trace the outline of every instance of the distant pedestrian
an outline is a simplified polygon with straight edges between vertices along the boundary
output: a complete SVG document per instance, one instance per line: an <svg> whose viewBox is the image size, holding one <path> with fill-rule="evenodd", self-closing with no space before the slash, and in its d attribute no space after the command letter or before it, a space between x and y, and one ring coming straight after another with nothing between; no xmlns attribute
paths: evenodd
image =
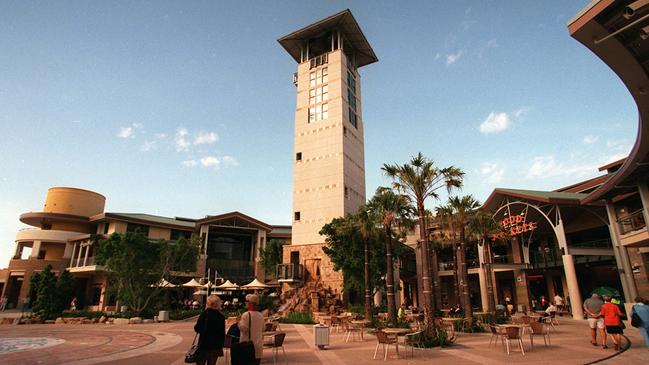
<svg viewBox="0 0 649 365"><path fill-rule="evenodd" d="M22 310L22 314L29 311L30 307L30 297L28 296L23 299Z"/></svg>
<svg viewBox="0 0 649 365"><path fill-rule="evenodd" d="M649 347L649 306L644 298L640 297L636 297L635 300L636 304L632 306L631 315L632 318L636 314L640 318L641 322L637 328L643 336L646 347Z"/></svg>
<svg viewBox="0 0 649 365"><path fill-rule="evenodd" d="M539 300L541 307L541 309L545 311L547 308L549 304L548 300L546 299L544 295L542 295Z"/></svg>
<svg viewBox="0 0 649 365"><path fill-rule="evenodd" d="M505 305L508 313L510 316L513 312L514 306L511 298L507 295L504 299Z"/></svg>
<svg viewBox="0 0 649 365"><path fill-rule="evenodd" d="M553 300L558 312L560 313L564 311L564 300L558 293L554 296Z"/></svg>
<svg viewBox="0 0 649 365"><path fill-rule="evenodd" d="M70 304L70 311L76 311L77 309L78 302L76 296L74 296Z"/></svg>
<svg viewBox="0 0 649 365"><path fill-rule="evenodd" d="M600 314L604 319L604 323L606 327L606 331L611 337L614 343L615 350L619 350L621 343L621 336L623 333L623 325L621 320L622 314L618 305L611 303L611 296L604 296L604 303L601 309ZM604 340L603 348L608 348L606 345L606 340Z"/></svg>
<svg viewBox="0 0 649 365"><path fill-rule="evenodd" d="M583 308L587 315L588 319L589 326L591 331L591 344L594 346L598 346L597 339L597 331L599 330L602 341L605 347L606 341L606 337L604 321L603 317L600 314L603 302L597 294L593 293L590 298L586 299L583 305Z"/></svg>

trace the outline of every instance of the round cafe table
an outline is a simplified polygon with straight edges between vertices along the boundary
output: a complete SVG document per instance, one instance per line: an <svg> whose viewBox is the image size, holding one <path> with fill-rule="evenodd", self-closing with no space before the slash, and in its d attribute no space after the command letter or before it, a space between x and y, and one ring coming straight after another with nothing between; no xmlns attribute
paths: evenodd
<svg viewBox="0 0 649 365"><path fill-rule="evenodd" d="M412 330L404 328L385 328L381 330L386 334L395 336L398 338L399 335L404 335L412 332ZM396 348L397 356L400 357L399 352L398 343L399 343L397 338L397 344Z"/></svg>
<svg viewBox="0 0 649 365"><path fill-rule="evenodd" d="M360 335L361 341L364 341L364 329L367 325L371 323L370 321L366 320L352 320L350 323L352 324L360 327Z"/></svg>

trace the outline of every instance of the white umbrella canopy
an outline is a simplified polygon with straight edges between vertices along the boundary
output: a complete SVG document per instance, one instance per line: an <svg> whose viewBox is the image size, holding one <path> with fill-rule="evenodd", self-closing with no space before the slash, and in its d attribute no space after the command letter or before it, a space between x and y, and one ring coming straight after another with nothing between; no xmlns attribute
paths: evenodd
<svg viewBox="0 0 649 365"><path fill-rule="evenodd" d="M198 290L194 292L193 295L206 295L208 294L206 290Z"/></svg>
<svg viewBox="0 0 649 365"><path fill-rule="evenodd" d="M269 288L269 286L261 282L256 278L253 281L245 285L241 286L242 289L252 290L263 289Z"/></svg>
<svg viewBox="0 0 649 365"><path fill-rule="evenodd" d="M186 283L182 284L183 287L196 287L194 288L200 287L204 287L199 282L192 278L191 280Z"/></svg>
<svg viewBox="0 0 649 365"><path fill-rule="evenodd" d="M209 280L206 284L202 285L202 287L207 289L215 287L215 285L210 281Z"/></svg>
<svg viewBox="0 0 649 365"><path fill-rule="evenodd" d="M226 289L224 290L231 289L229 290L237 289L238 287L237 285L227 280L227 281L220 285L216 286L216 288L221 289Z"/></svg>
<svg viewBox="0 0 649 365"><path fill-rule="evenodd" d="M179 286L169 282L163 278L157 284L153 284L149 286L152 287L156 287L169 288L173 288Z"/></svg>

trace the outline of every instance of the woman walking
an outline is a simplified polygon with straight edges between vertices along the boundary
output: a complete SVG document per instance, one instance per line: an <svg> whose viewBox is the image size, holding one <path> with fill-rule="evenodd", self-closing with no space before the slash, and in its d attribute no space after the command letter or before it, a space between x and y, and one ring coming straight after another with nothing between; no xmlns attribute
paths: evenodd
<svg viewBox="0 0 649 365"><path fill-rule="evenodd" d="M194 327L195 332L199 334L199 344L197 355L197 365L215 365L219 356L223 356L223 346L225 334L225 318L220 311L221 309L221 299L216 295L212 295L207 298L205 310L200 315Z"/></svg>
<svg viewBox="0 0 649 365"><path fill-rule="evenodd" d="M636 304L632 307L631 316L636 315L640 318L639 326L636 326L641 333L643 337L645 342L645 346L649 348L649 302L641 297L636 297L635 300Z"/></svg>
<svg viewBox="0 0 649 365"><path fill-rule="evenodd" d="M604 319L604 324L606 328L606 332L610 335L614 343L615 350L619 350L621 343L621 334L623 334L623 325L621 319L622 313L617 305L611 303L611 296L604 296L604 304L602 305L600 314ZM603 347L604 349L608 348L606 344L606 338L604 338L603 343Z"/></svg>

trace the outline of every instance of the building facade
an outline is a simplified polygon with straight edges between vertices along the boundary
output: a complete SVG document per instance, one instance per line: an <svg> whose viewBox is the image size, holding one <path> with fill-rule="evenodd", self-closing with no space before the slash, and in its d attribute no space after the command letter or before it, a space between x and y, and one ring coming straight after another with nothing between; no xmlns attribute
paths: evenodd
<svg viewBox="0 0 649 365"><path fill-rule="evenodd" d="M361 109L361 79L358 68L379 61L350 11L345 10L280 38L279 42L298 64L294 79L297 93L294 132L294 150L292 243L284 249L285 272L289 273L298 272L297 267L304 267L305 278L316 280L323 278L331 288L338 290L342 289L342 275L334 271L330 259L321 251L325 240L319 233L322 227L333 219L352 213L365 203L364 124ZM286 283L297 282L303 279L289 275L281 279Z"/></svg>
<svg viewBox="0 0 649 365"><path fill-rule="evenodd" d="M126 213L104 212L105 196L91 191L66 187L55 187L48 190L43 211L23 213L19 218L22 222L35 227L21 230L16 234L15 253L7 269L0 271L0 295L8 298L9 308L21 306L30 291L29 279L34 272L39 272L49 263L56 275L68 269L75 279L74 295L78 298L79 307L94 310L104 310L115 304L115 300L107 295L108 282L105 268L95 263L95 255L101 240L114 233L124 233L138 230L152 240L176 240L180 238L200 237L201 245L196 269L191 272L176 272L173 279L179 283L194 278L220 277L242 284L257 278L262 281L266 278L265 271L260 262L260 255L268 240L275 239L290 242L290 227L270 225L239 212L233 212L196 219L179 217L171 218L139 213Z"/></svg>

